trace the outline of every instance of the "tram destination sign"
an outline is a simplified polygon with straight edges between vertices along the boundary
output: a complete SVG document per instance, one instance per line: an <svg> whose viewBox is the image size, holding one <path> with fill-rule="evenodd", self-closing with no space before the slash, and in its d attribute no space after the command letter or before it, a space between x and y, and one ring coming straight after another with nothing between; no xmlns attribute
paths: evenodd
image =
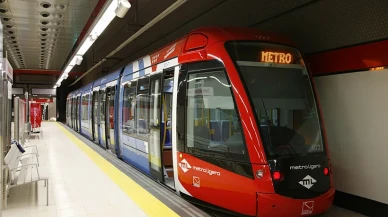
<svg viewBox="0 0 388 217"><path fill-rule="evenodd" d="M262 51L261 54L261 62L268 62L284 64L288 64L292 63L293 57L291 53L279 52Z"/></svg>

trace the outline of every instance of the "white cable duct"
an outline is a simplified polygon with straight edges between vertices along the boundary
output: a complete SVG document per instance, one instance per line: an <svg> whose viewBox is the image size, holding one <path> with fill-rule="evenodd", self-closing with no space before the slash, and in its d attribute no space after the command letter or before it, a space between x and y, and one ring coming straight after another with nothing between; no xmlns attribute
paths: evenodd
<svg viewBox="0 0 388 217"><path fill-rule="evenodd" d="M178 8L186 2L189 0L178 0L169 7L148 23L133 35L130 37L124 42L114 50L105 57L108 58L114 55L131 42L142 34L153 26ZM75 81L69 86L71 86L78 82L80 80L85 76L96 68L104 62L106 61L106 59L102 59L101 61L96 64L87 71Z"/></svg>

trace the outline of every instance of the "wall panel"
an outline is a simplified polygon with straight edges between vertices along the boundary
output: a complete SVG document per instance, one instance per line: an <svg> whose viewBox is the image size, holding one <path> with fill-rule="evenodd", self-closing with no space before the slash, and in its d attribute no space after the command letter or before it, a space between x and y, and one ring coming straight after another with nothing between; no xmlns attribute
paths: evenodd
<svg viewBox="0 0 388 217"><path fill-rule="evenodd" d="M334 179L337 190L351 194L374 200L388 204L388 187L387 183L388 177L388 99L386 95L388 92L388 70L382 70L380 71L371 71L351 73L319 77L315 78L317 89L320 99L326 126L328 139L334 172Z"/></svg>

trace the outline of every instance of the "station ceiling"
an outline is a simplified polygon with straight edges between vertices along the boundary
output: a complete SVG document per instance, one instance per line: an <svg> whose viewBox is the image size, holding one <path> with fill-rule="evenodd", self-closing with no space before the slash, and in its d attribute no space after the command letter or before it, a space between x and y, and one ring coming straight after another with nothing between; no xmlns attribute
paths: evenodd
<svg viewBox="0 0 388 217"><path fill-rule="evenodd" d="M41 69L60 70L71 48L85 24L94 8L98 0L0 0L0 16L3 24L4 32L4 45L11 63L14 68L27 69Z"/></svg>
<svg viewBox="0 0 388 217"><path fill-rule="evenodd" d="M297 44L303 52L308 54L385 39L387 38L388 32L386 25L388 6L384 0L278 0L189 0L125 46L101 66L95 68L77 82L75 86L85 84L101 76L151 52L186 34L195 28L202 26L216 25L223 26L246 26L277 33L287 36ZM86 72L144 26L177 1L173 0L130 0L132 7L124 18L116 18L108 27L84 56L82 64L73 68L74 72ZM92 10L97 0L78 0L67 1L47 0L53 8L48 11L53 14L62 10L54 6L60 2L67 6L63 14L62 29L57 33L59 39L48 69L53 70L60 70L71 48ZM0 5L8 4L11 10L17 10L18 6L11 6L16 2L35 5L35 11L30 13L35 18L30 18L26 11L18 13L21 21L14 24L16 28L21 28L17 33L20 37L20 48L23 52L23 60L27 68L37 69L41 66L39 57L41 38L40 36L43 18L39 17L41 12L49 9L42 8L41 1L25 0L9 0ZM54 18L48 20L51 26L58 19ZM33 25L24 19L33 19ZM29 28L35 29L32 33L27 33ZM75 81L67 81L68 85ZM89 2L82 4L76 2Z"/></svg>

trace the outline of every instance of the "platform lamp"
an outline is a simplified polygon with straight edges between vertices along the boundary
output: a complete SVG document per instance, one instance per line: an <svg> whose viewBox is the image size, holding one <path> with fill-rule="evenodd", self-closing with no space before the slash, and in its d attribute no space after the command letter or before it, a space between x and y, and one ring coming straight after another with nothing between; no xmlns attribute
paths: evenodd
<svg viewBox="0 0 388 217"><path fill-rule="evenodd" d="M115 11L116 16L120 18L123 18L126 14L130 8L131 6L131 5L128 0L118 0L118 5Z"/></svg>

